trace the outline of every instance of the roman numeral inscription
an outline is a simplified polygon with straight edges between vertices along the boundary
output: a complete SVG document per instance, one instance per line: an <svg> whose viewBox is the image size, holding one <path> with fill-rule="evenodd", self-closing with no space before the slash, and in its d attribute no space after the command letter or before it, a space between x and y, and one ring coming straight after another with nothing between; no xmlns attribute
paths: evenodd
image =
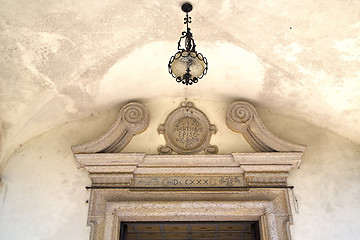
<svg viewBox="0 0 360 240"><path fill-rule="evenodd" d="M154 176L149 177L139 177L135 178L132 185L139 187L230 187L245 186L245 182L243 176L184 176L166 177L160 176L158 177Z"/></svg>

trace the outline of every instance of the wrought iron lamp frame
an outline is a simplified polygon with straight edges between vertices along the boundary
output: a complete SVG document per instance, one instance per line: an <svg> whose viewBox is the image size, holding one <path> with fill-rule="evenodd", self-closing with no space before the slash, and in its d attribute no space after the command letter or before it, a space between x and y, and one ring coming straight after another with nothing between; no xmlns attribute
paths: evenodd
<svg viewBox="0 0 360 240"><path fill-rule="evenodd" d="M196 45L193 36L189 27L189 23L191 23L191 18L188 13L192 10L192 5L189 3L184 3L182 6L182 10L186 13L186 17L184 19L184 24L186 24L187 30L182 32L182 36L180 38L178 42L178 51L175 55L170 58L168 65L168 70L171 75L175 78L177 82L182 83L186 85L191 85L198 82L203 76L207 74L208 68L208 62L206 57L199 53L195 50ZM176 60L182 57L189 57L200 59L199 60L204 62L205 67L202 73L199 77L193 77L189 67L187 67L186 73L183 74L183 76L175 76L171 68L172 63ZM181 47L181 42L184 41L184 48Z"/></svg>

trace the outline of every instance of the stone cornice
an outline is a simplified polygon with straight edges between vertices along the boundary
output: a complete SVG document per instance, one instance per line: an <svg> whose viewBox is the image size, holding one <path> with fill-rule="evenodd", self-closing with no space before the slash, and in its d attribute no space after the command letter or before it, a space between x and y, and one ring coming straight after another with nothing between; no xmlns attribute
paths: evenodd
<svg viewBox="0 0 360 240"><path fill-rule="evenodd" d="M147 186L156 187L161 187L166 186L162 183L170 177L175 179L181 176L189 176L224 177L234 177L241 179L243 186L263 186L286 185L286 181L289 171L293 168L298 166L302 157L302 152L268 152L266 153L234 153L230 155L149 155L142 153L83 154L74 154L80 166L85 168L89 173L93 186L132 186L136 187L138 183L137 178L147 182ZM158 178L157 182L150 181L151 178ZM213 177L211 181L220 180ZM139 186L146 186L141 184ZM216 186L215 184L210 186Z"/></svg>
<svg viewBox="0 0 360 240"><path fill-rule="evenodd" d="M164 130L164 134L174 134L171 128L181 123L185 126L199 123L202 128L190 129L184 126L181 130L183 134L177 134L179 141L192 141L195 133L203 133L205 145L190 146L186 151L177 151L183 154L172 154L170 146L165 146L160 153L170 155L148 155L144 153L119 153L129 142L134 135L145 130L149 124L148 112L140 103L130 103L121 109L112 127L103 135L93 141L72 148L79 165L88 171L92 183L88 223L91 227L90 240L114 240L119 239L121 221L160 221L216 221L259 221L261 238L265 240L275 239L290 240L289 225L292 221L292 217L287 189L287 179L289 171L300 164L306 146L294 144L279 138L266 129L259 119L255 109L252 105L244 102L235 102L227 109L226 124L233 131L242 133L246 140L258 152L254 153L235 153L224 155L215 154L218 149L209 144L209 131L215 131L210 124L200 124L209 122L205 116L193 116L184 110L185 115L180 115L182 122L170 125L168 133ZM186 155L202 150L213 155ZM206 146L214 148L206 150ZM189 116L193 117L190 122Z"/></svg>

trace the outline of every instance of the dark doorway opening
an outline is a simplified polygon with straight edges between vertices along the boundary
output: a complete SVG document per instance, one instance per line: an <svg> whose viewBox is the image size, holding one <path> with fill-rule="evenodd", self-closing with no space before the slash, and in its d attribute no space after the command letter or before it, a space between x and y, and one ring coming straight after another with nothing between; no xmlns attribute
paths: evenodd
<svg viewBox="0 0 360 240"><path fill-rule="evenodd" d="M197 240L260 240L259 222L243 222L245 221L237 222L233 221L215 222L208 221L204 222L194 222L190 221L188 222L127 222L121 223L120 236L120 240L188 240L192 239Z"/></svg>

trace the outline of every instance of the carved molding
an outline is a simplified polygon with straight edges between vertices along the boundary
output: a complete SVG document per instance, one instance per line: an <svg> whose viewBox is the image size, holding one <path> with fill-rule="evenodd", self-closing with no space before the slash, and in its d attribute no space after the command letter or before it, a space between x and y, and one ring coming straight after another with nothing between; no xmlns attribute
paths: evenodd
<svg viewBox="0 0 360 240"><path fill-rule="evenodd" d="M164 123L158 127L158 133L163 134L167 144L158 148L159 154L171 154L173 151L179 154L193 154L204 150L206 154L214 154L218 153L218 147L214 145L210 145L211 136L217 132L216 126L210 122L204 113L195 107L193 103L188 101L181 103L180 107L179 107L169 114Z"/></svg>
<svg viewBox="0 0 360 240"><path fill-rule="evenodd" d="M235 132L241 133L249 144L253 149L259 152L304 152L306 147L307 146L292 143L282 139L278 137L269 131L263 124L258 116L257 112L253 105L242 101L238 101L233 103L228 107L226 115L226 123L229 129Z"/></svg>
<svg viewBox="0 0 360 240"><path fill-rule="evenodd" d="M146 130L149 124L149 117L147 109L141 104L136 102L130 102L121 108L119 112L115 121L108 131L106 131L103 135L92 141L84 144L77 145L72 147L73 153L113 153L120 152L129 143L133 136L142 132Z"/></svg>
<svg viewBox="0 0 360 240"><path fill-rule="evenodd" d="M94 154L74 154L80 166L87 170L92 181L92 186L121 186L144 187L218 187L239 186L243 187L250 186L286 186L289 171L300 164L303 153L299 152L274 152L270 153L234 153L231 155L147 155L142 153Z"/></svg>
<svg viewBox="0 0 360 240"><path fill-rule="evenodd" d="M150 191L146 192L132 191L121 189L114 190L106 189L97 189L92 191L88 223L91 227L91 236L90 240L119 240L121 222L136 221L259 221L261 238L263 240L291 240L289 226L292 223L292 217L289 197L287 189L253 189L245 192L237 191L222 192L196 191Z"/></svg>
<svg viewBox="0 0 360 240"><path fill-rule="evenodd" d="M119 239L120 225L121 221L256 221L260 221L261 239L266 240L274 239L285 240L290 240L289 226L292 222L290 203L287 189L278 187L286 187L289 171L300 164L303 152L266 152L264 153L234 153L230 155L148 155L141 153L116 153L74 154L80 166L84 167L89 173L92 183L88 223L91 228L90 240L112 240Z"/></svg>
<svg viewBox="0 0 360 240"><path fill-rule="evenodd" d="M120 111L117 119L109 131L99 138L89 143L73 147L74 154L80 166L89 172L92 187L89 208L88 224L91 228L90 240L118 240L121 221L260 221L261 240L291 240L289 226L292 222L292 218L287 186L289 171L300 164L306 146L290 143L275 136L263 126L253 106L244 102L236 102L231 104L227 112L226 123L231 130L242 133L251 146L259 152L253 153L234 153L226 155L148 155L144 153L114 153L123 149L134 134L144 131L149 123L148 113L142 104L132 103L124 106ZM175 150L182 154L201 151L212 145L209 144L211 135L215 130L203 113L186 103L171 113L165 123L159 127L159 132L167 136L167 124L173 126L185 119L186 124L194 119L206 124L201 126L207 131L203 140L188 149L178 151L167 138L167 146L160 149L160 153L170 153Z"/></svg>

